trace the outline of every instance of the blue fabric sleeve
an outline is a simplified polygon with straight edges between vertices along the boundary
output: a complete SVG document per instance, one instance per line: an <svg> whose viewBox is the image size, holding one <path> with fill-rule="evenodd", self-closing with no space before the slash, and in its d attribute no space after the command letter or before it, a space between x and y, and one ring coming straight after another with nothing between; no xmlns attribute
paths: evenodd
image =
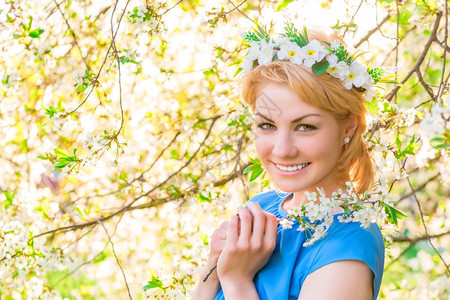
<svg viewBox="0 0 450 300"><path fill-rule="evenodd" d="M384 265L384 242L380 231L378 225L372 224L366 229L361 227L359 223L354 223L342 224L338 224L338 226L330 228L330 232L324 239L319 241L316 252L311 262L309 270L306 272L309 274L326 265L334 262L346 260L356 260L361 261L367 264L374 274L373 287L373 300L377 299L382 277ZM338 228L340 230L332 230Z"/></svg>

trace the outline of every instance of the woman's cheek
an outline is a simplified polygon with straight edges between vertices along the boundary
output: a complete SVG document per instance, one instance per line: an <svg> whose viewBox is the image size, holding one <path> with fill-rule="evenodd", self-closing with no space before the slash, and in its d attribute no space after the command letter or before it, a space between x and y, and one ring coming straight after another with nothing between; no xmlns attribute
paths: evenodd
<svg viewBox="0 0 450 300"><path fill-rule="evenodd" d="M271 146L270 140L267 136L259 134L256 131L254 141L255 149L262 163L264 164L264 159L269 155L270 155L272 144Z"/></svg>

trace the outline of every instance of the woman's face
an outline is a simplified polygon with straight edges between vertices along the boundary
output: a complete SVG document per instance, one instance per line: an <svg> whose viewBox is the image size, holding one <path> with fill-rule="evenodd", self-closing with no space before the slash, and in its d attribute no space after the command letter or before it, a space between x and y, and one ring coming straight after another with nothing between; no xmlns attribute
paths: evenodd
<svg viewBox="0 0 450 300"><path fill-rule="evenodd" d="M316 191L316 187L322 187L327 193L335 190L341 182L336 170L338 160L341 154L345 136L344 129L341 129L332 114L303 102L301 98L287 86L270 83L264 86L257 98L255 104L255 147L262 164L271 177L277 187L286 192Z"/></svg>

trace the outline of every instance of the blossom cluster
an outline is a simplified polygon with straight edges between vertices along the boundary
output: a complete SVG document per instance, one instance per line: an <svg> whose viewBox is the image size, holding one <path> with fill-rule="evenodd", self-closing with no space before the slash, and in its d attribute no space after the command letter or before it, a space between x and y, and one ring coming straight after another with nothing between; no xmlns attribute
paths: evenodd
<svg viewBox="0 0 450 300"><path fill-rule="evenodd" d="M307 239L303 246L309 246L324 237L334 221L334 215L337 215L338 221L342 223L359 222L363 228L369 227L371 223L378 223L382 226L388 223L390 218L394 213L397 217L401 217L398 211L393 212L385 207L391 208L388 203L390 195L379 187L370 193L365 193L361 196L357 195L353 187L351 182L346 182L346 190L340 189L332 194L331 198L327 197L322 189L317 188L318 192L304 192L308 200L300 206L291 208L288 212L288 215L280 221L281 226L288 229L293 228L294 223L298 222L297 230L305 233Z"/></svg>
<svg viewBox="0 0 450 300"><path fill-rule="evenodd" d="M349 55L340 41L333 41L327 48L315 39L308 41L306 33L303 35L298 33L291 24L284 29L292 31L295 33L287 33L276 39L271 39L267 34L264 39L257 38L265 34L260 32L256 34L250 33L244 33L244 39L249 41L250 48L241 65L242 71L250 71L258 65L269 65L273 60L287 61L310 68L317 76L325 72L341 80L346 89L350 89L354 87L365 90L366 100L371 101L374 95L372 88L373 85L380 80L383 75L383 71L380 68L370 69L365 65L355 60L353 55ZM262 27L257 28L262 31Z"/></svg>

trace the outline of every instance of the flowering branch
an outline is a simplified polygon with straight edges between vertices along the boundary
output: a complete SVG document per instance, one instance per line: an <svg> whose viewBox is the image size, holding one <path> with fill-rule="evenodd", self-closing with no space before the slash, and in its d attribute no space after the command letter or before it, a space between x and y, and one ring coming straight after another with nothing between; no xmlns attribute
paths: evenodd
<svg viewBox="0 0 450 300"><path fill-rule="evenodd" d="M135 202L142 198L147 197L153 192L168 182L171 178L180 173L180 171L187 167L192 161L196 156L200 150L203 146L207 138L208 138L215 123L219 117L214 117L216 118L212 118L212 122L204 138L192 156L188 160L184 165L170 175L164 180L146 192L134 198L131 202L112 213L106 216L101 217L95 220L89 221L84 223L65 226L57 228L35 235L34 238L61 231L65 232L67 231L71 231L86 227L91 226L99 222L103 222L115 216L120 215L129 210Z"/></svg>

